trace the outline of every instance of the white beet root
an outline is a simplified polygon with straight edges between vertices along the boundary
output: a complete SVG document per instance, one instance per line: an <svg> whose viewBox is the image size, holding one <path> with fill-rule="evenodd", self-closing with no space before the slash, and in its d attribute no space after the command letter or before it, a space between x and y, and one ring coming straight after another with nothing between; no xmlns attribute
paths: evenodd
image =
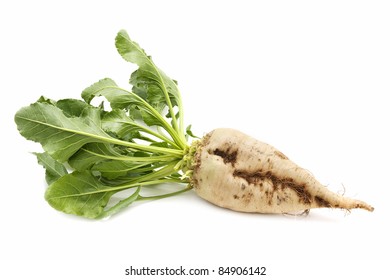
<svg viewBox="0 0 390 280"><path fill-rule="evenodd" d="M200 142L194 157L192 184L197 194L204 199L218 206L242 212L271 213L294 213L315 208L339 208L348 210L358 208L373 211L373 207L362 201L349 198L336 194L321 184L306 170L300 167L290 160L282 153L273 147L236 130L222 128L214 130L205 136Z"/></svg>

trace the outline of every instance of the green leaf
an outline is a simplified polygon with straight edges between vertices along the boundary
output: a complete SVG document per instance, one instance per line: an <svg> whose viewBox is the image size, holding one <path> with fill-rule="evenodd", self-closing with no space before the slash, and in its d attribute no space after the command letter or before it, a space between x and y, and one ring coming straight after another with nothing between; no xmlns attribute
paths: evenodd
<svg viewBox="0 0 390 280"><path fill-rule="evenodd" d="M104 209L110 198L116 191L113 191L108 187L99 182L99 181L91 172L87 171L81 172L75 171L76 172L63 176L48 187L45 194L45 198L52 207L63 212L89 218L96 218L103 213Z"/></svg>
<svg viewBox="0 0 390 280"><path fill-rule="evenodd" d="M64 114L68 117L79 117L82 115L83 111L89 107L84 101L75 99L64 99L56 102L56 107L57 107L62 110Z"/></svg>
<svg viewBox="0 0 390 280"><path fill-rule="evenodd" d="M176 119L172 107L179 104L180 95L175 82L159 69L157 67L152 60L138 44L130 39L126 31L122 30L117 34L116 41L116 46L119 53L126 61L137 64L140 68L131 74L130 82L133 86L133 92L146 99L148 103L152 105L158 112L162 112L165 107L168 107L172 119Z"/></svg>
<svg viewBox="0 0 390 280"><path fill-rule="evenodd" d="M44 96L41 96L37 101L37 102L42 103L47 103L49 104L56 105L57 102L56 101L51 99Z"/></svg>
<svg viewBox="0 0 390 280"><path fill-rule="evenodd" d="M133 171L138 175L142 174L140 172L139 174L139 169L145 166L150 166L150 164L145 162L141 163L132 161L127 161L109 160L111 161L106 161L100 162L94 165L92 168L93 171L99 171L103 177L107 178L108 179L115 179L124 176L129 175L129 171ZM148 168L152 170L154 169L152 168Z"/></svg>
<svg viewBox="0 0 390 280"><path fill-rule="evenodd" d="M116 35L115 43L119 53L126 61L138 64L138 68L130 77L129 81L132 86L132 92L121 88L111 79L107 78L101 80L85 89L82 93L83 100L65 99L57 101L41 96L37 102L20 109L14 117L20 134L27 139L40 143L45 153L36 153L39 163L46 168L46 179L49 185L45 194L45 198L51 206L63 212L89 218L101 218L114 214L135 201L162 198L178 194L191 188L190 186L184 190L165 193L157 188L154 196L144 197L140 195L141 188L168 183L186 183L190 181L182 174L188 170L179 170L187 161L188 145L185 137L193 134L189 128L185 134L180 93L177 87L177 82L171 79L159 69L139 45L131 40L125 31L121 31ZM119 202L114 194L132 188L136 190ZM98 106L90 105L93 98L102 96L106 99ZM112 111L106 112L107 100L110 104Z"/></svg>
<svg viewBox="0 0 390 280"><path fill-rule="evenodd" d="M101 127L101 109L90 106L84 109L81 117L67 117L62 110L50 104L44 103L35 103L27 107L20 109L15 116L15 121L21 135L30 140L41 143L42 147L55 159L61 162L64 162L85 144L94 142L115 144L153 152L169 152L175 154L181 154L182 152L178 150L172 150L168 151L157 147L145 146L120 140L112 137L103 131Z"/></svg>
<svg viewBox="0 0 390 280"><path fill-rule="evenodd" d="M99 143L91 143L84 146L74 155L68 161L71 167L79 171L91 170L100 172L102 176L108 179L115 179L122 176L129 175L130 171L133 174L143 174L146 169L150 171L155 168L150 166L152 163L170 161L174 159L170 156L155 156L149 153L124 151L115 146ZM161 144L160 147L164 147Z"/></svg>
<svg viewBox="0 0 390 280"><path fill-rule="evenodd" d="M62 110L48 103L35 103L27 107L22 108L15 114L15 121L21 135L30 140L41 143L45 151L49 153L53 158L61 162L65 161L86 143L93 142L102 142L109 137L100 127L100 121L99 117L101 111L91 107L83 111L84 115L81 117L75 117L71 118L66 116Z"/></svg>
<svg viewBox="0 0 390 280"><path fill-rule="evenodd" d="M147 111L141 111L142 120L144 121L146 125L151 126L161 126L161 122L159 118L152 114Z"/></svg>
<svg viewBox="0 0 390 280"><path fill-rule="evenodd" d="M99 96L100 96L102 91L106 90L108 96L115 96L115 93L111 93L111 91L116 91L117 85L112 79L108 78L104 78L93 84L82 91L81 95L85 102L90 103L94 97Z"/></svg>
<svg viewBox="0 0 390 280"><path fill-rule="evenodd" d="M46 181L49 185L51 184L63 176L67 174L68 174L67 170L64 165L53 159L49 154L45 153L33 153L37 156L38 162L39 164L43 166L46 170L45 175L46 173Z"/></svg>
<svg viewBox="0 0 390 280"><path fill-rule="evenodd" d="M128 141L132 141L135 139L139 139L144 140L150 142L156 142L145 136L145 134L151 135L162 140L167 143L168 143L173 147L180 149L176 143L162 134L150 128L140 124L139 121L137 122L131 118L122 110L116 109L106 114L105 114L102 120L102 126L105 131L110 133L114 133L118 138ZM160 119L156 118L155 115L150 114L146 111L141 111L144 118L145 123L149 126L155 125L160 126L162 125Z"/></svg>
<svg viewBox="0 0 390 280"><path fill-rule="evenodd" d="M141 187L138 187L134 193L125 199L124 199L120 201L116 204L108 209L104 211L97 217L95 218L103 218L114 215L116 213L127 207L135 201L140 197L139 192L140 194Z"/></svg>
<svg viewBox="0 0 390 280"><path fill-rule="evenodd" d="M187 126L186 131L186 135L190 136L190 137L199 139L201 138L193 134L192 129L191 131L192 125L188 125L190 126Z"/></svg>
<svg viewBox="0 0 390 280"><path fill-rule="evenodd" d="M143 106L142 100L135 95L130 92L118 87L118 86L112 79L108 78L104 78L93 84L84 90L81 95L84 100L89 104L94 97L103 96L107 99L110 103L111 108L125 109L132 105L136 104Z"/></svg>
<svg viewBox="0 0 390 280"><path fill-rule="evenodd" d="M100 80L84 90L81 95L86 102L90 102L94 97L103 96L109 101L112 109L126 109L134 119L141 119L149 126L155 125L165 127L168 125L163 120L160 113L165 106L165 105L161 103L154 106L139 96L131 92L119 88L114 81L108 78ZM118 114L117 110L114 114Z"/></svg>
<svg viewBox="0 0 390 280"><path fill-rule="evenodd" d="M116 134L119 138L124 140L129 141L140 136L140 131L144 128L133 120L129 117L126 114L123 110L116 109L106 114L102 120L102 128L107 132L111 132Z"/></svg>
<svg viewBox="0 0 390 280"><path fill-rule="evenodd" d="M92 168L93 165L102 161L114 158L122 157L117 147L116 149L113 145L101 143L89 143L84 146L71 157L70 157L68 161L70 166L76 170L83 171Z"/></svg>

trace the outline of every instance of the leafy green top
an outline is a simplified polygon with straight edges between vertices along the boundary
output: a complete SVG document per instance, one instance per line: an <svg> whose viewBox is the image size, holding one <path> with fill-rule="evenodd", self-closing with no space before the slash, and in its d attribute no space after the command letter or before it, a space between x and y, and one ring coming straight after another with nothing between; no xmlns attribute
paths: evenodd
<svg viewBox="0 0 390 280"><path fill-rule="evenodd" d="M49 186L44 196L51 206L66 213L92 218L102 218L112 215L135 201L167 197L181 193L190 189L188 165L192 152L187 142L188 137L194 137L189 127L184 128L182 103L177 83L160 70L140 46L130 39L126 31L122 30L116 36L115 44L120 55L127 61L138 65L138 69L132 74L129 81L132 86L131 91L120 88L112 79L106 78L99 81L84 90L81 95L84 100L66 99L56 101L42 97L28 107L21 108L14 117L20 134L29 140L40 142L45 152L37 154L38 162L46 168L46 179ZM142 194L142 188L173 182L188 184L184 188L148 196ZM103 96L109 102L111 111L105 110L103 104L96 106L91 104L94 98ZM128 189L134 189L127 197L115 203L113 197L116 193Z"/></svg>

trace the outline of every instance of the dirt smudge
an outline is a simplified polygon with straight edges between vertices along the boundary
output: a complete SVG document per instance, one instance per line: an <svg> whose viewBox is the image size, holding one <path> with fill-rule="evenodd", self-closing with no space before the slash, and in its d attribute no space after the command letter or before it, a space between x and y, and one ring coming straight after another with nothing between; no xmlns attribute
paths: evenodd
<svg viewBox="0 0 390 280"><path fill-rule="evenodd" d="M318 196L315 196L314 199L316 203L319 207L327 207L327 208L331 207L331 204L326 200Z"/></svg>
<svg viewBox="0 0 390 280"><path fill-rule="evenodd" d="M231 149L229 148L225 151L217 148L211 153L222 158L225 164L229 163L233 165L234 166L237 160L237 156L238 152L237 150L231 151Z"/></svg>
<svg viewBox="0 0 390 280"><path fill-rule="evenodd" d="M306 204L311 204L313 198L311 194L307 189L305 184L295 182L293 178L280 178L271 172L272 171L263 172L260 170L252 172L249 172L245 170L235 170L233 174L234 177L239 177L251 184L257 185L261 186L265 180L269 180L273 188L271 195L266 193L267 197L271 197L272 199L274 191L284 190L288 188L295 192L300 202Z"/></svg>

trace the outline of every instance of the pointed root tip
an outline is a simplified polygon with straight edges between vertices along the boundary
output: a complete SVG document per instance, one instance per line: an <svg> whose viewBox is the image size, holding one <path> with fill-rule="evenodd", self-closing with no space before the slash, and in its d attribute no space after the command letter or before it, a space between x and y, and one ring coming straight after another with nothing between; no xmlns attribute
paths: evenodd
<svg viewBox="0 0 390 280"><path fill-rule="evenodd" d="M368 211L372 212L374 211L374 207L371 206L365 203L357 203L356 208L359 208L364 209Z"/></svg>
<svg viewBox="0 0 390 280"><path fill-rule="evenodd" d="M350 200L350 201L344 204L337 204L332 207L348 210L357 209L362 209L372 212L374 211L374 207L373 207L365 202L364 201L356 200Z"/></svg>
<svg viewBox="0 0 390 280"><path fill-rule="evenodd" d="M372 207L372 206L368 204L363 201L357 200L355 200L352 205L352 207L350 209L356 208L354 209L362 209L372 212L374 211L374 207Z"/></svg>

